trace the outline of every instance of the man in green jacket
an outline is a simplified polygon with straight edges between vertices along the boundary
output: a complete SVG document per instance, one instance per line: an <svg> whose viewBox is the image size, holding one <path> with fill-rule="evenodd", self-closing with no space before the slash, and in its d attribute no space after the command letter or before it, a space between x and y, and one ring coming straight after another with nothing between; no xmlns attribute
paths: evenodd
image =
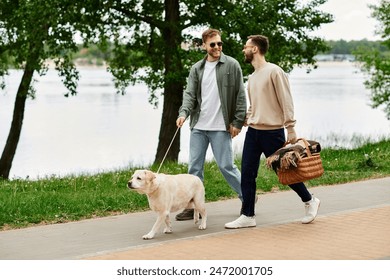
<svg viewBox="0 0 390 280"><path fill-rule="evenodd" d="M190 138L189 173L198 176L203 182L204 178L204 164L208 147L210 143L212 151L219 168L230 187L237 193L239 198L242 199L241 188L241 173L234 163L234 158L232 146L232 139L239 134L245 121L246 111L246 98L242 72L238 62L232 57L223 54L220 30L208 29L202 33L203 47L207 53L206 57L192 66L188 79L187 87L183 95L183 102L179 112L179 116L176 122L178 127L182 126L186 119L190 116L190 125L191 133ZM193 209L186 209L176 216L176 220L186 220L193 219Z"/></svg>

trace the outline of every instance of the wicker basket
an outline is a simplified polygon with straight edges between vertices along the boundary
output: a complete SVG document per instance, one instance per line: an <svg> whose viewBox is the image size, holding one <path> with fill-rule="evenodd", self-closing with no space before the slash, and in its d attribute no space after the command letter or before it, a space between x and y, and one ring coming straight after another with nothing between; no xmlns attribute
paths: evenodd
<svg viewBox="0 0 390 280"><path fill-rule="evenodd" d="M301 139L305 143L307 156L299 159L297 165L297 167L293 167L288 169L279 169L277 172L278 178L280 183L284 185L289 185L310 180L316 178L320 177L324 172L321 158L319 153L311 154L309 147L309 143L305 139Z"/></svg>

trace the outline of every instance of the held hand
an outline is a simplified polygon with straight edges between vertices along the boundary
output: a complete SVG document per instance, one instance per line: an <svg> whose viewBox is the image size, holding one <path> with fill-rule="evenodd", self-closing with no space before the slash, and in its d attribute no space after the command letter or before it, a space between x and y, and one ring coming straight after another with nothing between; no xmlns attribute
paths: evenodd
<svg viewBox="0 0 390 280"><path fill-rule="evenodd" d="M232 125L230 125L229 132L230 133L232 138L233 138L238 135L241 131L242 130L235 127Z"/></svg>
<svg viewBox="0 0 390 280"><path fill-rule="evenodd" d="M185 121L185 118L183 117L179 117L176 121L177 128L178 127L182 127Z"/></svg>

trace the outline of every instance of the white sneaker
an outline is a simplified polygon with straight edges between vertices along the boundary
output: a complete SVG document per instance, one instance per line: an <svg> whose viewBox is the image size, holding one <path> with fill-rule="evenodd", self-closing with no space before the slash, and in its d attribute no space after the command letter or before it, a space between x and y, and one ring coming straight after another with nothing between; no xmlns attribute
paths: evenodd
<svg viewBox="0 0 390 280"><path fill-rule="evenodd" d="M302 223L305 224L311 223L316 218L320 204L320 200L318 198L312 197L312 200L309 201L305 203L305 216L302 220Z"/></svg>
<svg viewBox="0 0 390 280"><path fill-rule="evenodd" d="M256 222L255 217L250 217L243 215L242 215L234 221L225 224L225 228L230 229L236 229L241 228L254 227L256 226Z"/></svg>

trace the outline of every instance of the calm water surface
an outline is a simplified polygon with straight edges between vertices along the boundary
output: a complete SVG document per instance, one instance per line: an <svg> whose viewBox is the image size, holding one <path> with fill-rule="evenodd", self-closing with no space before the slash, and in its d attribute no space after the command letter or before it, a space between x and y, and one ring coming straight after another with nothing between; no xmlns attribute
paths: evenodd
<svg viewBox="0 0 390 280"><path fill-rule="evenodd" d="M67 174L90 173L123 168L132 165L148 165L153 162L157 146L162 108L154 109L148 102L148 90L143 84L128 88L125 96L116 94L110 75L103 69L80 69L81 77L78 96L66 98L62 95L66 92L55 72L50 70L45 77L36 77L39 81L35 84L37 91L36 99L27 102L22 134L10 174L10 178L35 178L53 175L62 176ZM304 69L296 69L289 75L294 99L297 123L296 130L300 136L321 141L322 146L333 146L350 147L355 137L376 140L382 137L389 137L390 123L381 110L369 107L369 91L364 88L362 74L350 63L323 64L308 75ZM0 151L2 152L9 130L13 109L14 97L21 78L21 72L14 72L6 79L7 88L0 92ZM184 162L188 160L189 127L185 125L181 131L182 146L179 160ZM245 131L233 140L235 152L240 155ZM209 151L208 158L213 158Z"/></svg>

